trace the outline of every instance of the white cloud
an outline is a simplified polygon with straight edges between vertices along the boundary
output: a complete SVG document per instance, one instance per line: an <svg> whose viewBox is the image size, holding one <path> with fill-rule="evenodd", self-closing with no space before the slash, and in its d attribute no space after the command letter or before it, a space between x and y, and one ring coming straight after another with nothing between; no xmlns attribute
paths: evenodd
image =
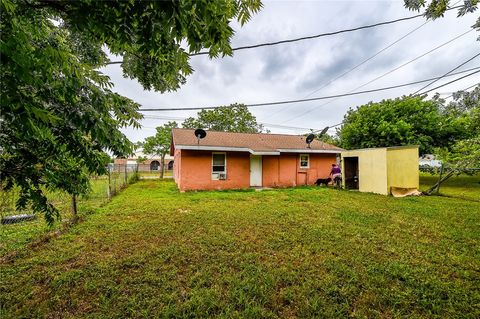
<svg viewBox="0 0 480 319"><path fill-rule="evenodd" d="M116 91L133 99L145 107L180 107L225 105L236 102L251 103L302 98L326 82L367 58L423 23L424 17L390 25L329 37L275 46L235 52L235 57L211 60L205 56L191 57L191 63L196 72L187 79L187 84L176 92L163 94L156 92L144 91L136 81L123 78L120 65L108 66L104 71L114 81ZM266 1L261 12L242 28L235 22L236 33L231 44L237 46L293 38L327 32L409 16L416 14L405 9L401 1ZM476 19L475 14L456 19L456 12L448 12L445 17L430 22L391 48L349 74L317 92L313 96L344 93L394 68L469 29ZM412 93L422 85L338 99L323 106L328 100L281 106L250 108L261 122L311 128L320 128L340 122L348 109L365 103ZM477 32L471 33L369 85L365 89L399 84L443 74L478 52ZM147 128L140 130L126 129L126 134L134 142L154 133L153 127L167 122L162 120L147 119L142 122ZM473 76L438 90L443 93L464 88L480 81L480 76ZM196 111L157 112L156 114L168 116L185 117L194 115ZM297 131L271 128L271 132L302 133ZM463 68L478 66L480 61L474 60ZM303 117L294 118L310 109ZM437 82L441 85L453 78Z"/></svg>

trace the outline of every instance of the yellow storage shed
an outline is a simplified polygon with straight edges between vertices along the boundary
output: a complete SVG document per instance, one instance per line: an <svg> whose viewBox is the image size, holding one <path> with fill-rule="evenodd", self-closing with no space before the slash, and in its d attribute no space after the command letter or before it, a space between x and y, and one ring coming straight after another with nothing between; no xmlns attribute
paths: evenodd
<svg viewBox="0 0 480 319"><path fill-rule="evenodd" d="M419 189L419 146L399 146L397 147L374 148L343 151L341 154L342 162L342 179L343 187L347 189L357 189L362 192L369 192L387 195L391 194L392 187L410 189Z"/></svg>

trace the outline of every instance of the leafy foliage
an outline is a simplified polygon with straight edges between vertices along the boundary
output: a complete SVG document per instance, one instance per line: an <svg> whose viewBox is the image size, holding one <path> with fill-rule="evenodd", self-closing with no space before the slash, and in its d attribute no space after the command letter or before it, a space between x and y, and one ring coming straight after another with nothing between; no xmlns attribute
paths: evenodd
<svg viewBox="0 0 480 319"><path fill-rule="evenodd" d="M148 155L159 156L161 159L160 163L161 167L160 172L162 179L164 172L164 160L165 156L169 153L172 139L172 129L178 127L177 123L174 121L166 124L160 127L156 128L157 133L153 136L147 137L143 144L143 152Z"/></svg>
<svg viewBox="0 0 480 319"><path fill-rule="evenodd" d="M452 4L450 4L454 1L446 0L431 0L428 4L428 1L424 0L404 0L405 7L411 10L419 11L426 6L424 13L427 18L431 19L435 19L443 16L446 11L449 7L460 3L460 1L456 1ZM465 1L461 1L460 7L458 10L457 16L460 17L466 15L466 14L475 12L478 8L478 0L467 0ZM471 27L475 28L478 31L480 31L480 17L475 24Z"/></svg>
<svg viewBox="0 0 480 319"><path fill-rule="evenodd" d="M125 76L138 79L145 89L154 89L162 92L177 89L192 71L188 61L188 54L209 47L210 56L231 55L229 40L233 33L229 22L235 18L244 24L262 6L259 0L189 1L138 1L0 0L0 44L1 66L0 169L3 187L8 189L18 184L22 192L17 205L23 207L31 203L34 211L43 211L51 224L57 212L44 195L44 189L61 189L73 195L88 191L88 175L105 173L105 165L109 160L106 151L116 157L130 154L133 147L119 129L126 126L138 127L138 104L111 91L112 83L97 69L109 62L103 48L124 58L122 66ZM180 46L187 43L188 52Z"/></svg>
<svg viewBox="0 0 480 319"><path fill-rule="evenodd" d="M440 148L436 150L442 160L450 165L455 167L460 170L475 167L480 167L480 84L471 92L460 91L453 94L453 101L447 104L443 108L443 113L450 118L452 122L458 123L458 125L464 128L463 133L463 138L458 139L450 148Z"/></svg>
<svg viewBox="0 0 480 319"><path fill-rule="evenodd" d="M326 133L322 135L318 135L317 138L318 140L323 142L329 144L337 146L340 145L340 141L337 135L331 135L327 133Z"/></svg>
<svg viewBox="0 0 480 319"><path fill-rule="evenodd" d="M188 118L183 122L182 127L191 129L200 128L217 131L251 133L260 133L263 129L263 125L257 123L256 117L252 114L244 104L238 104L236 103L229 106L224 106L211 110L203 110L198 113L196 118L192 117Z"/></svg>
<svg viewBox="0 0 480 319"><path fill-rule="evenodd" d="M464 130L459 123L443 115L440 108L440 102L435 100L424 100L424 97L404 97L395 99L383 100L377 103L369 103L354 110L350 109L345 116L344 123L338 131L342 147L351 149L352 148L385 147L403 145L420 145L420 154L432 152L434 147L446 147L454 143L456 139L464 134Z"/></svg>

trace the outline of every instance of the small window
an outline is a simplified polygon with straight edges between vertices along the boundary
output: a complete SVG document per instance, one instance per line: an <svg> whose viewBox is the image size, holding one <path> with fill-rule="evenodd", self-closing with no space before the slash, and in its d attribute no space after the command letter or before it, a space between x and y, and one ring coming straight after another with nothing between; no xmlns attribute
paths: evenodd
<svg viewBox="0 0 480 319"><path fill-rule="evenodd" d="M307 154L301 154L300 157L300 168L309 168L309 155Z"/></svg>
<svg viewBox="0 0 480 319"><path fill-rule="evenodd" d="M213 153L212 156L212 172L215 173L225 173L226 171L226 154L224 153Z"/></svg>

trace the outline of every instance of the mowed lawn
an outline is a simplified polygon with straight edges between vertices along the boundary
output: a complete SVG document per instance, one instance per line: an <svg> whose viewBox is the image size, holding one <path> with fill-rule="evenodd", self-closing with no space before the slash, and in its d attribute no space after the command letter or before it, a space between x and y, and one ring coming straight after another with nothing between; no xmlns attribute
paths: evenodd
<svg viewBox="0 0 480 319"><path fill-rule="evenodd" d="M97 213L86 217L85 221L60 236L15 257L1 261L0 318L128 318L208 318L343 318L480 318L480 203L450 197L420 197L398 198L313 187L260 191L196 192L178 193L173 181L144 180L130 186Z"/></svg>
<svg viewBox="0 0 480 319"><path fill-rule="evenodd" d="M447 180L441 184L439 194L445 196L456 197L465 199L470 200L475 200L480 202L480 172L475 175L468 175L462 174L458 176L455 176ZM420 190L425 191L437 183L439 176L426 173L421 173L420 178Z"/></svg>

